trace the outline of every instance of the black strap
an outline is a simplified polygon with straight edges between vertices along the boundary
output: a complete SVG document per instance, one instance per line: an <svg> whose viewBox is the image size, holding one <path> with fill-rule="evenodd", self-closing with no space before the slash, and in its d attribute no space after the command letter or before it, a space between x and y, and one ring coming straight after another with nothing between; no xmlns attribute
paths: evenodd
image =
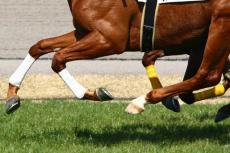
<svg viewBox="0 0 230 153"><path fill-rule="evenodd" d="M142 40L142 46L141 51L146 52L152 51L153 49L153 43L152 45L153 41L152 40L154 28L154 23L156 10L157 0L147 0L146 5L145 3L144 21L143 25Z"/></svg>

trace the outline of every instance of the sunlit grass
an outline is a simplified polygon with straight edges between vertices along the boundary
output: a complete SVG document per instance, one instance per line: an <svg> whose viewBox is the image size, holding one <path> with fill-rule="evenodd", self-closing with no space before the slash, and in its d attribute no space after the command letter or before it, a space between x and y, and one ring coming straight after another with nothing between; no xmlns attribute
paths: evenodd
<svg viewBox="0 0 230 153"><path fill-rule="evenodd" d="M32 103L29 101L23 101L21 108L11 116L4 113L4 105L1 103L0 128L0 152L19 153L35 152L50 153L64 153L81 152L90 153L94 152L101 153L136 153L140 152L163 153L226 153L230 151L230 120L226 120L221 123L217 124L213 121L216 111L224 104L212 105L191 105L193 106L182 105L182 113L175 113L165 109L162 105L150 105L146 107L146 111L140 115L127 115L124 111L127 104L121 103L93 103L85 101L81 102L77 101L73 102L66 100L51 100L40 103Z"/></svg>

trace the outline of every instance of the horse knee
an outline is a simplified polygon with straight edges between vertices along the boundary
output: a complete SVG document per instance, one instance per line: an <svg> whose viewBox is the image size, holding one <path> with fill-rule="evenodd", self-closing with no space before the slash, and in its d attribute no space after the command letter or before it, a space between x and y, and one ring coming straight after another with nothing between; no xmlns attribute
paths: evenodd
<svg viewBox="0 0 230 153"><path fill-rule="evenodd" d="M155 50L148 53L145 53L142 59L142 65L145 67L155 63L155 62L157 59L158 58L164 56L164 51L162 50Z"/></svg>
<svg viewBox="0 0 230 153"><path fill-rule="evenodd" d="M214 86L219 83L219 82L221 78L221 72L215 71L210 71L212 72L206 71L200 71L191 79L193 80L191 84L192 88L191 90L196 90L208 87ZM196 100L193 93L192 92L189 92L179 95L180 99L186 103L189 104L193 104Z"/></svg>
<svg viewBox="0 0 230 153"><path fill-rule="evenodd" d="M52 62L52 66L51 67L54 72L58 73L62 70L66 68L66 63L64 59L64 55L63 57L62 53L57 52L54 56Z"/></svg>
<svg viewBox="0 0 230 153"><path fill-rule="evenodd" d="M162 92L160 90L162 89L155 89L151 91L146 95L146 100L149 102L154 104L160 101L165 97L162 96Z"/></svg>
<svg viewBox="0 0 230 153"><path fill-rule="evenodd" d="M206 79L207 82L209 82L209 86L213 86L217 85L220 81L221 79L221 75L223 74L219 73L215 72L216 73L210 73Z"/></svg>
<svg viewBox="0 0 230 153"><path fill-rule="evenodd" d="M33 58L37 59L41 56L47 53L44 51L49 46L47 40L41 40L39 41L30 48L29 53Z"/></svg>
<svg viewBox="0 0 230 153"><path fill-rule="evenodd" d="M187 93L179 95L180 99L187 104L193 104L195 102L194 95L191 93Z"/></svg>
<svg viewBox="0 0 230 153"><path fill-rule="evenodd" d="M221 76L222 74L221 73L216 71L214 71L207 73L207 74L204 79L204 82L206 82L206 86L208 87L217 85L220 81L221 80Z"/></svg>
<svg viewBox="0 0 230 153"><path fill-rule="evenodd" d="M219 83L221 79L221 74L222 76L221 72L220 72L216 70L212 71L200 71L194 76L195 80L194 84L196 87L194 88L198 89L208 87L214 86Z"/></svg>
<svg viewBox="0 0 230 153"><path fill-rule="evenodd" d="M147 58L144 54L144 57L142 59L142 64L145 68L146 67L156 62L152 60L154 59Z"/></svg>

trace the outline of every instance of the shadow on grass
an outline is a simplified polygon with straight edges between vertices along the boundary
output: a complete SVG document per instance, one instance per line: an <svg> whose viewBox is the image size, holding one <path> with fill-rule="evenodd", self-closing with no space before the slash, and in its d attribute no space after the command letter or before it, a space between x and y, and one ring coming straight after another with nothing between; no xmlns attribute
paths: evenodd
<svg viewBox="0 0 230 153"><path fill-rule="evenodd" d="M117 144L121 144L127 141L132 143L137 141L155 144L162 144L163 141L165 145L171 145L181 143L190 143L198 141L207 140L211 142L217 143L221 145L230 144L230 128L228 124L216 124L200 126L195 124L190 125L174 123L170 123L165 125L159 124L155 125L146 123L144 124L126 124L119 126L105 126L99 130L92 130L89 126L89 128L78 126L74 128L70 128L54 129L46 130L31 134L21 135L19 140L28 141L33 141L40 142L44 141L51 142L56 144L71 143L89 144L103 146L112 146ZM74 131L75 139L71 138Z"/></svg>
<svg viewBox="0 0 230 153"><path fill-rule="evenodd" d="M198 117L197 115L197 119L201 122L208 120L213 120L214 119L216 114L211 113L211 114L208 112L203 112L201 115L200 113Z"/></svg>
<svg viewBox="0 0 230 153"><path fill-rule="evenodd" d="M78 129L78 127L75 128L75 134L77 139L82 143L90 143L96 145L105 145L110 146L114 144L122 143L125 141L141 141L151 143L160 144L163 142L170 145L174 143L176 144L180 142L182 143L193 142L200 140L205 140L207 139L212 142L217 142L222 145L229 144L230 138L229 136L230 128L228 125L212 125L201 127L197 126L189 127L185 125L181 125L171 124L166 126L160 125L154 126L151 124L143 124L145 125L137 124L127 124L117 128L111 127L106 127L106 129L102 129L100 134L99 132L95 132L89 129Z"/></svg>
<svg viewBox="0 0 230 153"><path fill-rule="evenodd" d="M71 132L67 130L69 129L55 129L51 130L46 131L48 130L46 130L38 132L30 133L31 134L26 134L22 135L19 137L20 141L37 142L50 142L54 144L62 144L63 142L67 142L67 140L70 141L66 138L71 134Z"/></svg>

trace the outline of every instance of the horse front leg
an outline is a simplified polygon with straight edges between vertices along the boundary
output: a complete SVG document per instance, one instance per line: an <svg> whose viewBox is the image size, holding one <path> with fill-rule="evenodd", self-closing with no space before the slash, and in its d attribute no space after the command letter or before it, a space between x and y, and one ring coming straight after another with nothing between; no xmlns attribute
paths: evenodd
<svg viewBox="0 0 230 153"><path fill-rule="evenodd" d="M17 69L11 76L9 80L9 86L7 94L6 107L6 113L11 113L15 111L20 105L20 99L18 95L17 97L17 93L24 78L30 68L37 59L41 56L48 53L60 50L60 49L65 47L75 42L76 40L75 36L75 32L74 31L58 37L57 37L45 39L39 41L31 47L28 54L25 58L21 64Z"/></svg>
<svg viewBox="0 0 230 153"><path fill-rule="evenodd" d="M57 73L63 80L72 91L74 94L78 99L99 100L98 97L97 93L87 93L87 90L70 75L66 68L66 63L72 61L86 59L90 59L109 55L121 53L121 51L120 50L116 50L113 44L103 36L100 32L96 31L92 31L80 40L61 50L54 55L52 63L52 67L53 71ZM104 98L108 100L110 100L114 98L112 96L107 90L106 93L100 93L105 96Z"/></svg>
<svg viewBox="0 0 230 153"><path fill-rule="evenodd" d="M225 65L223 73L224 77L223 83L217 85L213 87L212 88L197 92L188 92L180 95L180 97L184 102L188 104L192 104L199 101L214 97L221 96L228 90L229 86L228 87L229 82L229 78L225 76L230 72L227 71L230 71L230 62L228 59ZM194 76L196 73L200 65L202 59L203 53L203 51L199 52L192 52L190 55L188 64L186 72L184 78L184 80L186 80ZM230 79L230 76L229 77Z"/></svg>
<svg viewBox="0 0 230 153"><path fill-rule="evenodd" d="M204 100L210 98L216 97L224 95L229 88L230 80L230 75L229 77L230 71L230 69L227 70L229 71L224 70L223 72L224 78L223 82L209 89L194 93L191 93L190 99L189 101L193 103L199 101ZM227 64L226 62L225 67L229 67L230 65L229 61L227 61Z"/></svg>

